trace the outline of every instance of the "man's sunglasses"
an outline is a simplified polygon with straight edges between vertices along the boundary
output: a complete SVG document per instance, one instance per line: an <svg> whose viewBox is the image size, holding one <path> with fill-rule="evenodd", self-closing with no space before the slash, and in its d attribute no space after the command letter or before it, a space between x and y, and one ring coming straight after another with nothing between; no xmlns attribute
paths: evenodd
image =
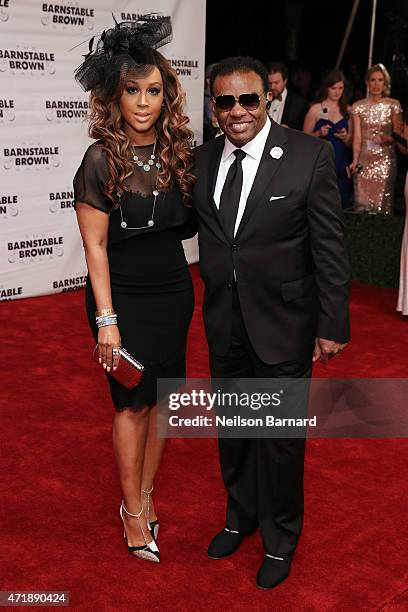
<svg viewBox="0 0 408 612"><path fill-rule="evenodd" d="M260 103L260 96L256 93L242 93L237 99L232 95L222 95L212 98L216 108L221 111L230 111L234 107L236 102L237 102L245 109L249 111L255 110L259 107Z"/></svg>

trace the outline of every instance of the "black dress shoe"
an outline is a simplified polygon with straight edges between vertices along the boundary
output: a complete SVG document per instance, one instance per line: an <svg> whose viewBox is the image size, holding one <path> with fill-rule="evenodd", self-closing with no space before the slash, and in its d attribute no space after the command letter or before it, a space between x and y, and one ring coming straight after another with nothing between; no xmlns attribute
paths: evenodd
<svg viewBox="0 0 408 612"><path fill-rule="evenodd" d="M288 559L284 559L284 558L267 554L264 559L260 567L257 577L257 587L265 589L270 589L275 587L285 580L290 575L291 561Z"/></svg>
<svg viewBox="0 0 408 612"><path fill-rule="evenodd" d="M208 547L208 556L213 559L221 559L234 553L238 549L246 534L242 534L236 531L225 528L215 536Z"/></svg>

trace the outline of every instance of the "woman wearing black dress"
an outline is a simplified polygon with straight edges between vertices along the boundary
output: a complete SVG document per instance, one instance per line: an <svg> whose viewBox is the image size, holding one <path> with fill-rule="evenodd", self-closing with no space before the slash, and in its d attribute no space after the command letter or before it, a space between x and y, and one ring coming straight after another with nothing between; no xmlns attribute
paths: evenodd
<svg viewBox="0 0 408 612"><path fill-rule="evenodd" d="M193 311L193 288L181 241L194 233L189 204L192 184L190 143L192 138L183 109L184 96L175 73L166 59L154 49L171 40L170 18L162 18L151 21L118 24L103 34L95 50L90 52L75 74L84 90L91 91L89 135L98 140L89 147L75 176L74 183L77 217L84 245L89 275L86 290L86 305L89 322L99 350L99 360L106 372L114 405L113 440L123 494L121 513L129 550L135 556L154 561L161 560L156 542L158 525L152 498L153 482L160 460L164 442L156 434L156 378L184 378L186 338ZM117 368L120 358L116 351L121 345L146 367L145 376L136 388L128 390L108 374Z"/></svg>

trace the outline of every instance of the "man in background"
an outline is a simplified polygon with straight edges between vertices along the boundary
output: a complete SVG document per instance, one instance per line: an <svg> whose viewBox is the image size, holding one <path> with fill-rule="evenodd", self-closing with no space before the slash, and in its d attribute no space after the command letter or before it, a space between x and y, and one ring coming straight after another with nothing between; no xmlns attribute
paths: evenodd
<svg viewBox="0 0 408 612"><path fill-rule="evenodd" d="M207 65L205 75L204 105L203 130L203 142L206 142L220 135L221 133L215 116L213 111L212 98L210 91L210 80L212 71L217 64L213 63Z"/></svg>
<svg viewBox="0 0 408 612"><path fill-rule="evenodd" d="M273 98L268 111L269 116L277 123L285 127L289 127L299 130L303 130L303 122L309 107L308 101L301 96L287 89L288 73L288 69L286 65L280 62L271 62L267 64L269 86L269 90L273 93Z"/></svg>

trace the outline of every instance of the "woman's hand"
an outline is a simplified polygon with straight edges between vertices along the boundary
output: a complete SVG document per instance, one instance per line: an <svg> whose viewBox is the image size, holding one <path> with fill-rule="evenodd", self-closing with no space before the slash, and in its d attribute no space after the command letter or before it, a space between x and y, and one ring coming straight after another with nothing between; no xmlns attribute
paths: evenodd
<svg viewBox="0 0 408 612"><path fill-rule="evenodd" d="M318 131L319 137L323 137L321 138L327 137L328 134L330 130L331 126L330 124L325 124L321 126Z"/></svg>
<svg viewBox="0 0 408 612"><path fill-rule="evenodd" d="M382 135L374 135L372 139L370 140L376 144L382 145L385 144L392 144L394 143L394 139L390 136Z"/></svg>
<svg viewBox="0 0 408 612"><path fill-rule="evenodd" d="M353 161L348 167L350 172L352 175L356 174L359 170L358 168L359 162L357 161Z"/></svg>
<svg viewBox="0 0 408 612"><path fill-rule="evenodd" d="M119 354L114 354L113 349L118 349L121 345L121 339L117 325L110 325L99 328L98 337L99 361L108 372L112 369L115 371L118 366L120 358Z"/></svg>

